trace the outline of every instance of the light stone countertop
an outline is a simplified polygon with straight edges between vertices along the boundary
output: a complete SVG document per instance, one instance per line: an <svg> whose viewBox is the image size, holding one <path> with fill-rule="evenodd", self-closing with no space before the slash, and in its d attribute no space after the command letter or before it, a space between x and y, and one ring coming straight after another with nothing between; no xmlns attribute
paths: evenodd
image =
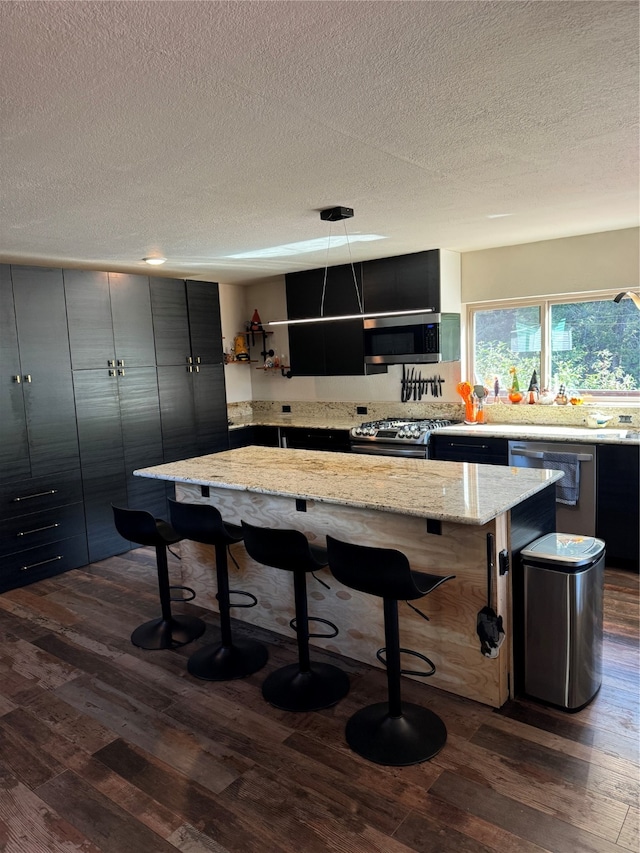
<svg viewBox="0 0 640 853"><path fill-rule="evenodd" d="M282 415L271 415L267 417L252 418L248 421L240 422L235 421L228 426L230 430L251 426L265 426L322 429L348 430L359 425L369 417L365 415L347 420L343 415L332 414L329 410L326 415L317 417L305 415L283 413Z"/></svg>
<svg viewBox="0 0 640 853"><path fill-rule="evenodd" d="M640 444L638 429L632 425L615 428L606 428L594 429L586 427L574 427L553 425L505 424L490 423L470 425L462 423L437 429L438 435L465 436L483 436L518 440L559 441L585 443L635 445ZM339 416L332 416L329 411L325 417L317 417L286 414L257 418L241 423L234 423L228 427L232 430L247 426L264 426L348 430L368 419L366 415L349 420Z"/></svg>
<svg viewBox="0 0 640 853"><path fill-rule="evenodd" d="M488 437L503 438L515 440L544 441L557 441L598 444L606 443L611 444L638 445L640 441L637 428L631 426L622 428L606 428L570 427L550 425L504 424L488 423L490 424L459 424L437 430L439 435L480 437L484 435ZM633 433L636 437L627 437L628 433Z"/></svg>
<svg viewBox="0 0 640 853"><path fill-rule="evenodd" d="M561 478L562 472L475 464L251 446L137 470L133 474L143 477L290 497L473 525L483 525Z"/></svg>

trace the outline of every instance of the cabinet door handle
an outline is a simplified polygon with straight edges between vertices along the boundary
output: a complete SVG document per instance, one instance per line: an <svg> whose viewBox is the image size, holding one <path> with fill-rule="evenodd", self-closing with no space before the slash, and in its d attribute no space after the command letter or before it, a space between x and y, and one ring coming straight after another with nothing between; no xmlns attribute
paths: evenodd
<svg viewBox="0 0 640 853"><path fill-rule="evenodd" d="M62 555L58 555L54 557L47 560L41 561L33 564L25 565L20 567L20 571L26 571L50 563L58 561L62 559Z"/></svg>
<svg viewBox="0 0 640 853"><path fill-rule="evenodd" d="M202 363L201 362L201 359L198 355L195 359L195 363L198 364Z"/></svg>
<svg viewBox="0 0 640 853"><path fill-rule="evenodd" d="M465 443L459 442L461 443L451 442L450 447L455 448L462 448L483 449L481 450L489 449L488 445L481 444L481 445Z"/></svg>
<svg viewBox="0 0 640 853"><path fill-rule="evenodd" d="M125 366L125 362L124 359L118 359L117 362L117 366L119 367L123 367Z"/></svg>
<svg viewBox="0 0 640 853"><path fill-rule="evenodd" d="M193 364L193 359L191 356L187 356L186 359L187 364L189 365Z"/></svg>
<svg viewBox="0 0 640 853"><path fill-rule="evenodd" d="M110 367L115 367L115 360L113 359L109 359L107 363L107 366Z"/></svg>
<svg viewBox="0 0 640 853"><path fill-rule="evenodd" d="M119 368L118 371L117 370L119 376L124 376L125 374L125 370L121 368Z"/></svg>
<svg viewBox="0 0 640 853"><path fill-rule="evenodd" d="M26 500L38 498L43 496L56 494L58 490L57 489L53 489L42 492L13 498L11 502L20 502Z"/></svg>
<svg viewBox="0 0 640 853"><path fill-rule="evenodd" d="M115 377L116 375L116 370L114 369L109 369L108 374L111 377Z"/></svg>
<svg viewBox="0 0 640 853"><path fill-rule="evenodd" d="M60 523L53 523L53 524L25 531L21 531L17 533L17 537L21 537L51 529L59 528Z"/></svg>
<svg viewBox="0 0 640 853"><path fill-rule="evenodd" d="M198 373L200 372L200 368L197 364L193 369L194 372Z"/></svg>
<svg viewBox="0 0 640 853"><path fill-rule="evenodd" d="M26 374L24 377L24 382L26 383L30 383L32 382L32 378L30 374Z"/></svg>
<svg viewBox="0 0 640 853"><path fill-rule="evenodd" d="M13 377L13 381L17 384L19 384L21 383L21 379L20 375L14 375Z"/></svg>

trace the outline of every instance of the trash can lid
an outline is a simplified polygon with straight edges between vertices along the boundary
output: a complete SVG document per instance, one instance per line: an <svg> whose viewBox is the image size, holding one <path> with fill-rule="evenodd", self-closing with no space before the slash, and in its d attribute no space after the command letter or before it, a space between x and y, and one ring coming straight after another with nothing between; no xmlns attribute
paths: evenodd
<svg viewBox="0 0 640 853"><path fill-rule="evenodd" d="M594 537L575 534L557 533L550 533L536 540L520 552L522 557L557 563L569 563L576 567L592 562L603 552L605 545L604 541Z"/></svg>

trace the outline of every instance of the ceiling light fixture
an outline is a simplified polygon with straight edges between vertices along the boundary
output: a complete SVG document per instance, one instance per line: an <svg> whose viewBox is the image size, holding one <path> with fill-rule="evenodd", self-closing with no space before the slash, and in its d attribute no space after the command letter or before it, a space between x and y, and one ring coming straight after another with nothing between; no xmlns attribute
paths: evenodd
<svg viewBox="0 0 640 853"><path fill-rule="evenodd" d="M150 265L161 265L165 263L167 259L163 257L146 257L141 260Z"/></svg>
<svg viewBox="0 0 640 853"><path fill-rule="evenodd" d="M407 310L364 313L361 295L357 283L353 261L351 257L350 244L345 222L344 228L345 234L339 245L347 245L355 290L359 309L359 313L348 314L336 316L324 316L324 307L328 269L328 258L331 245L331 226L330 224L320 308L320 315L316 317L289 320L269 321L266 325L272 326L279 325L293 325L346 320L428 313L432 313L434 308L426 308ZM320 211L320 220L331 222L345 220L354 216L354 210L348 207L335 207Z"/></svg>

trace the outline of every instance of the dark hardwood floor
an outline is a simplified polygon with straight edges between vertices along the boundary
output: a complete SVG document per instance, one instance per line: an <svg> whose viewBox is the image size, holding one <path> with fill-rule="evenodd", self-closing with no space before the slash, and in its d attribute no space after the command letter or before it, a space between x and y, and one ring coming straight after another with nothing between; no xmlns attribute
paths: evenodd
<svg viewBox="0 0 640 853"><path fill-rule="evenodd" d="M405 683L405 699L431 706L445 721L450 735L446 747L433 761L407 768L386 768L370 764L351 753L342 738L345 721L359 706L385 697L385 673L341 658L353 681L349 696L334 708L322 712L295 714L275 710L263 701L259 688L267 672L296 658L293 641L233 623L239 634L249 631L268 642L270 657L266 669L245 680L214 684L195 680L186 673L186 660L194 649L217 638L216 616L193 605L179 605L207 620L205 638L177 651L144 652L130 645L129 634L137 624L158 614L153 551L142 549L0 595L0 848L1 852L162 853L166 851L233 853L408 853L414 851L441 853L626 853L639 850L639 743L638 576L610 569L606 572L604 683L594 702L578 714L568 714L522 699L497 711L414 682Z"/></svg>

